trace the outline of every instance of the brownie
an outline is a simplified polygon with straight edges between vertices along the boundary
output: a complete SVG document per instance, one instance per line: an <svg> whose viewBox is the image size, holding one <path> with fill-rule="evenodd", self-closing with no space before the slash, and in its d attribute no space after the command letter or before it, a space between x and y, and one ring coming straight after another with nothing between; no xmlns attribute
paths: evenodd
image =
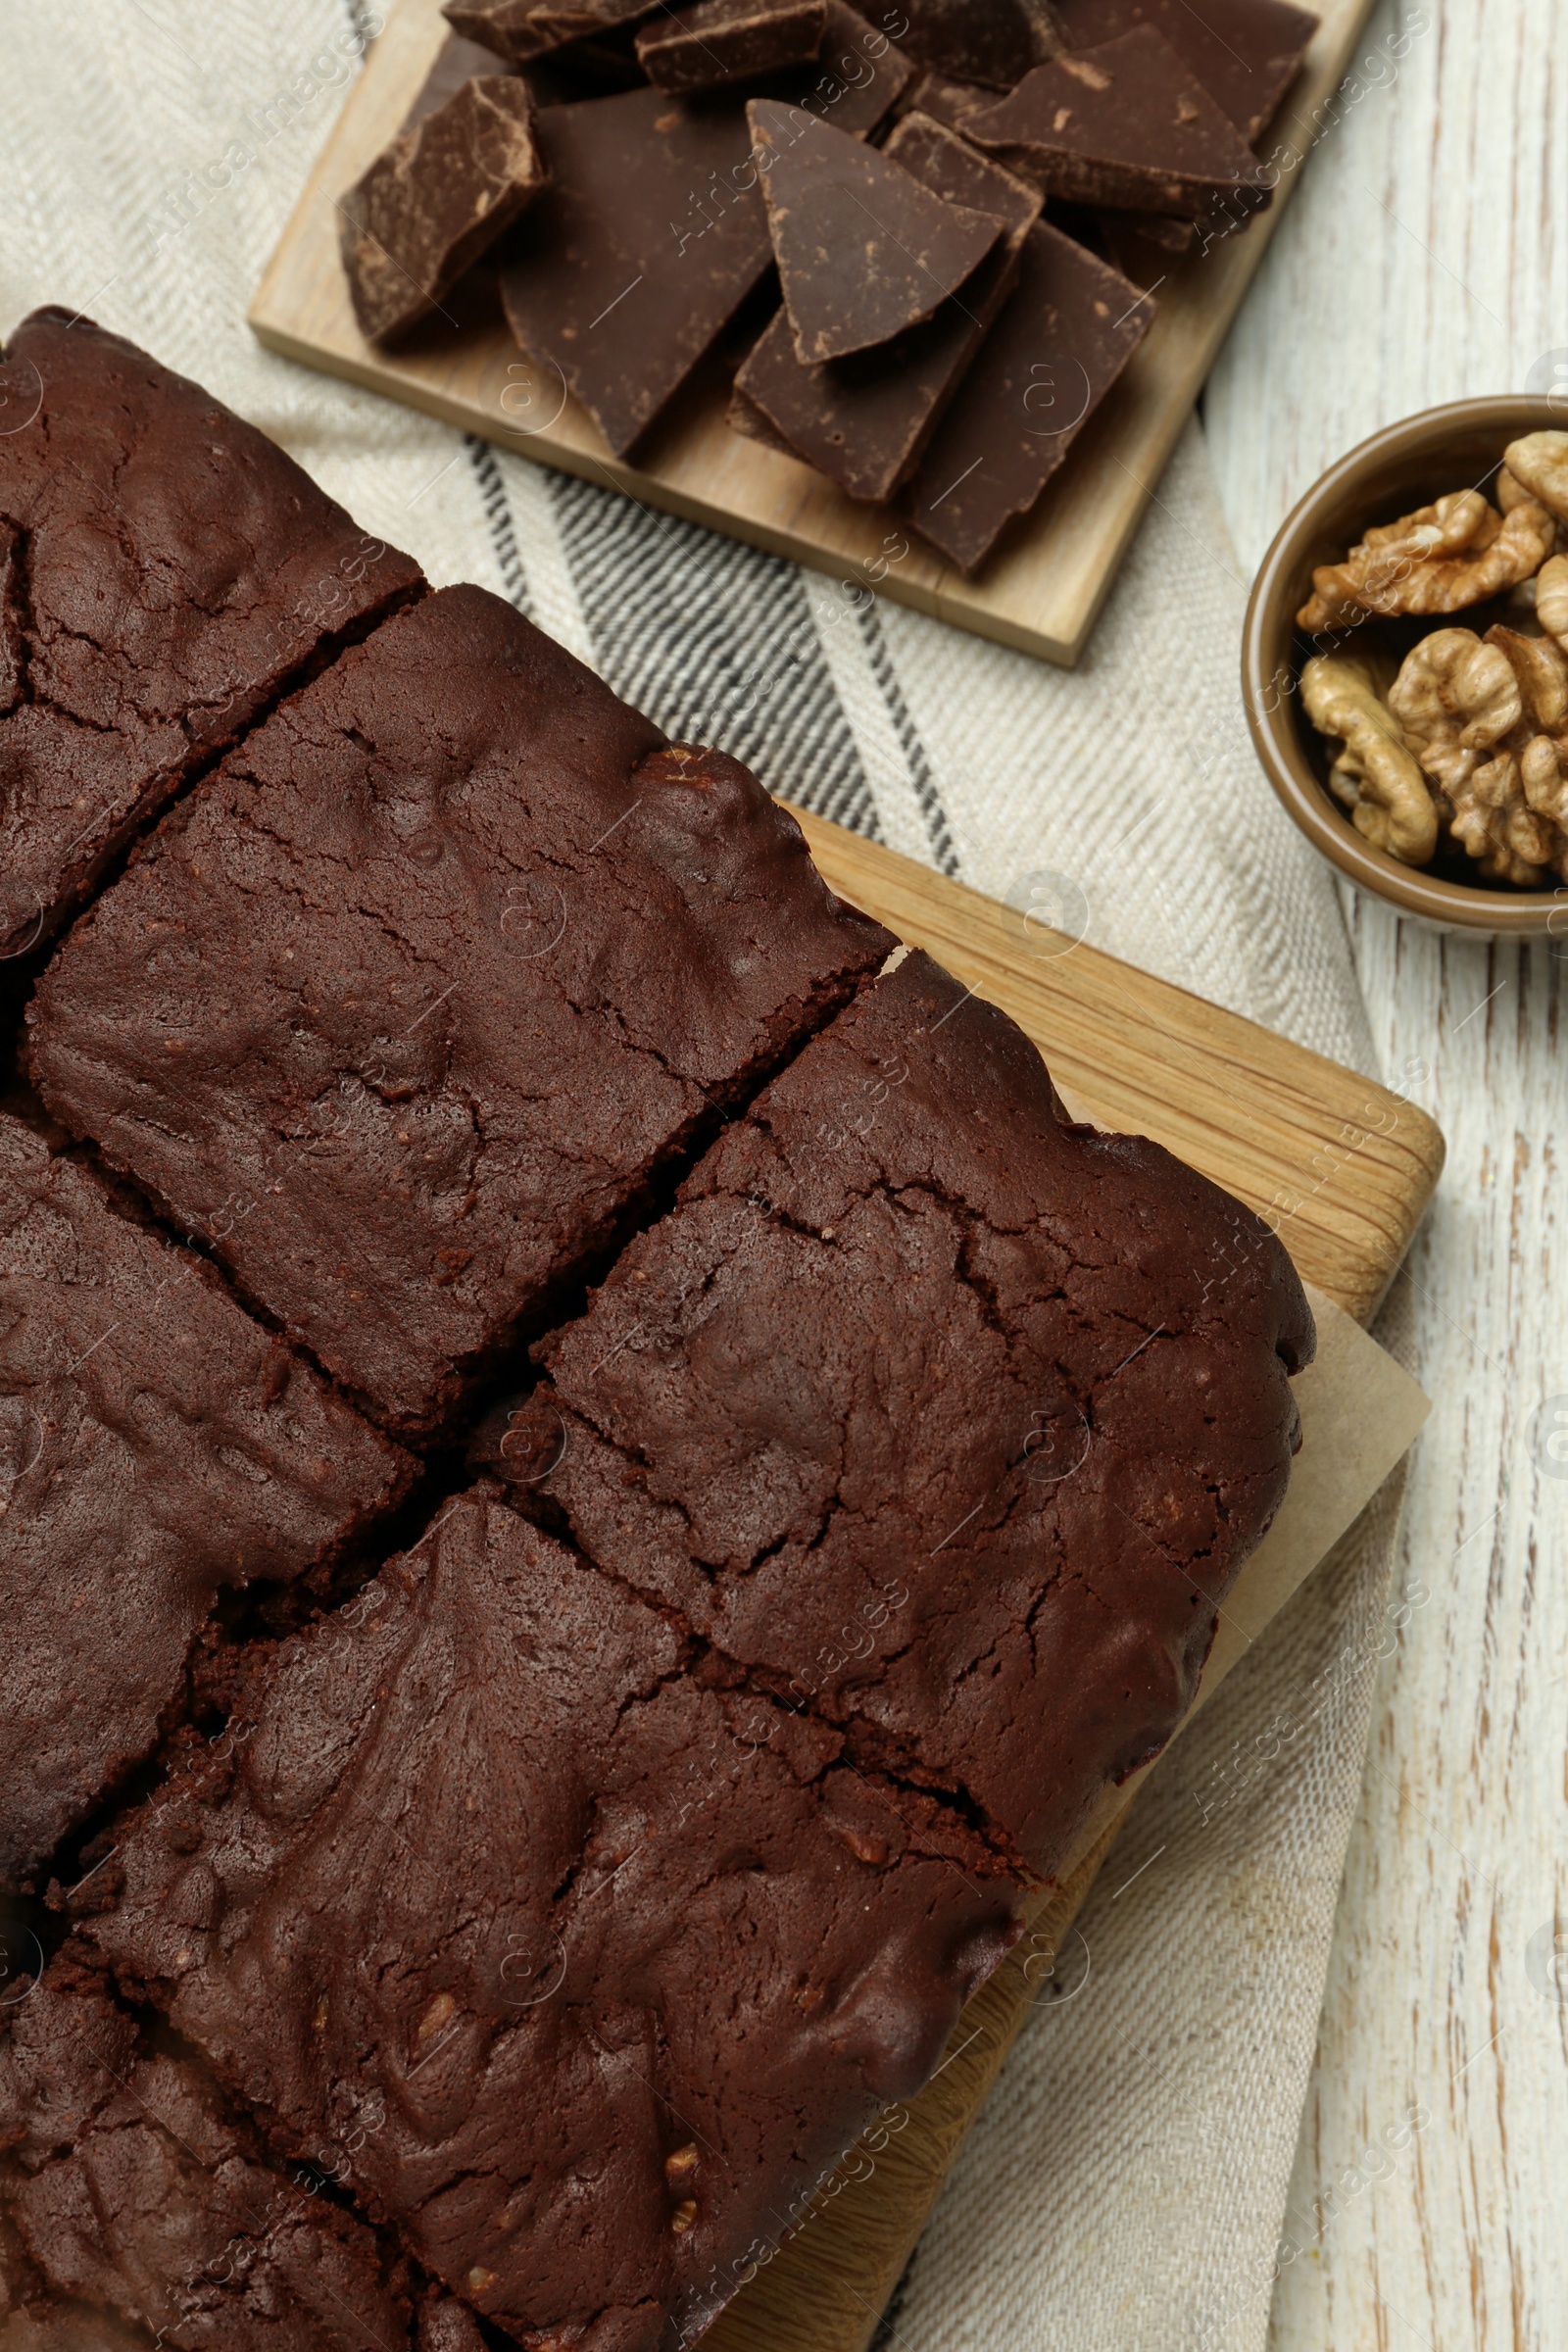
<svg viewBox="0 0 1568 2352"><path fill-rule="evenodd" d="M201 2070L143 2032L69 1945L38 1983L0 2012L0 2295L10 2291L11 2312L0 2302L3 2352L74 2352L157 2344L190 2352L406 2352L413 2341L408 2265L319 2189L355 2162L348 2149L380 2128L379 2112L368 2101L340 2140L314 2148L308 2187L268 2162L250 2127L226 2113Z"/></svg>
<svg viewBox="0 0 1568 2352"><path fill-rule="evenodd" d="M420 578L412 560L368 537L277 448L204 391L89 321L43 309L14 330L0 374L9 429L0 438L0 958L34 948L96 887L110 861L203 761L238 736L317 655L416 592Z"/></svg>
<svg viewBox="0 0 1568 2352"><path fill-rule="evenodd" d="M729 87L815 58L827 31L827 0L699 0L679 16L657 17L636 35L636 55L652 82L659 88L678 94Z"/></svg>
<svg viewBox="0 0 1568 2352"><path fill-rule="evenodd" d="M0 1889L16 1887L149 1748L184 1697L187 1658L220 1590L323 1574L409 1487L414 1466L351 1411L286 1346L235 1306L210 1265L153 1231L87 1167L58 1155L18 1119L0 1112Z"/></svg>
<svg viewBox="0 0 1568 2352"><path fill-rule="evenodd" d="M516 1415L496 1462L519 1500L769 1690L843 1732L856 1761L959 1803L1021 1867L1053 1873L1102 1789L1160 1749L1191 1701L1226 1591L1282 1501L1300 1429L1289 1382L1315 1344L1310 1309L1284 1248L1250 1212L1152 1143L1071 1124L1029 1039L920 955L910 955L806 1050L694 1170L672 1214L630 1246L579 1320L541 1346L546 1380Z"/></svg>
<svg viewBox="0 0 1568 2352"><path fill-rule="evenodd" d="M280 710L178 808L59 953L29 1007L35 1076L52 1107L230 1263L243 1290L399 1432L430 1433L502 1348L612 1239L657 1176L840 1004L892 949L888 934L835 900L814 870L795 820L725 754L676 747L501 599L469 586L448 589L396 618Z"/></svg>
<svg viewBox="0 0 1568 2352"><path fill-rule="evenodd" d="M938 1803L846 1765L834 1731L739 1690L657 1610L596 1572L480 1487L449 1504L420 1544L387 1567L351 1612L289 1641L260 1669L226 1758L172 1784L127 1824L84 1932L128 1986L146 1990L285 2155L344 2142L369 2104L385 2122L362 2134L346 2182L371 2220L391 2222L422 2267L526 2345L638 2352L695 2334L878 2110L926 2079L967 1994L1014 1938L1019 1891L959 1819Z"/></svg>
<svg viewBox="0 0 1568 2352"><path fill-rule="evenodd" d="M391 341L441 309L445 296L545 185L545 170L534 134L534 96L518 74L497 74L465 76L451 97L401 132L339 202L341 250L358 322L369 340Z"/></svg>
<svg viewBox="0 0 1568 2352"><path fill-rule="evenodd" d="M1200 10L1185 0L1055 0L1055 10L1070 47L1093 47L1146 23L1156 28L1250 143L1264 129L1295 77L1320 20L1286 0L1204 0Z"/></svg>

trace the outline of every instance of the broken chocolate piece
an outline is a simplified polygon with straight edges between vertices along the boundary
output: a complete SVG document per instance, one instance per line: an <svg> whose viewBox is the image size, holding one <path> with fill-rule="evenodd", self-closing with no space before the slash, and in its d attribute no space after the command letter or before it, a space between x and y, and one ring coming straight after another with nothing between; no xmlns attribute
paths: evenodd
<svg viewBox="0 0 1568 2352"><path fill-rule="evenodd" d="M766 269L772 255L743 111L737 104L692 109L655 89L547 109L535 125L553 184L505 250L501 284L508 319L520 346L536 361L555 365L617 456L629 451L686 378Z"/></svg>
<svg viewBox="0 0 1568 2352"><path fill-rule="evenodd" d="M636 55L653 84L667 92L688 93L731 86L816 58L827 28L826 0L698 0L700 4L657 19L637 34Z"/></svg>
<svg viewBox="0 0 1568 2352"><path fill-rule="evenodd" d="M1270 121L1293 80L1318 25L1318 18L1285 0L1203 0L1200 10L1185 0L1056 0L1057 12L1070 47L1097 46L1146 23L1157 29L1248 141L1253 140Z"/></svg>
<svg viewBox="0 0 1568 2352"><path fill-rule="evenodd" d="M814 66L804 72L798 88L773 93L802 106L841 131L859 138L874 131L912 79L915 67L902 45L909 21L900 8L875 8L869 20L841 0L828 0L827 31Z"/></svg>
<svg viewBox="0 0 1568 2352"><path fill-rule="evenodd" d="M617 456L632 450L762 277L773 260L752 136L740 99L690 103L643 88L610 98L549 108L536 119L536 133L553 182L504 248L502 289L508 319L519 344L534 360L556 366ZM912 72L889 37L837 0L830 0L828 42L794 93L794 105L855 136L874 128L909 80Z"/></svg>
<svg viewBox="0 0 1568 2352"><path fill-rule="evenodd" d="M533 96L521 78L504 75L469 78L434 113L398 136L341 201L340 242L357 318L368 340L393 339L440 308L444 296L544 186L546 173L535 137Z"/></svg>
<svg viewBox="0 0 1568 2352"><path fill-rule="evenodd" d="M1004 162L1052 195L1087 204L1200 218L1220 202L1249 211L1264 209L1272 195L1262 167L1229 120L1159 32L1146 24L1093 49L1075 52L1032 72L1011 95L988 110L967 116L964 132L985 146L1003 150Z"/></svg>
<svg viewBox="0 0 1568 2352"><path fill-rule="evenodd" d="M455 33L449 33L401 127L406 132L438 111L468 82L478 77L508 76L517 70L494 51Z"/></svg>
<svg viewBox="0 0 1568 2352"><path fill-rule="evenodd" d="M1152 322L1153 302L1070 238L1043 222L1031 230L1025 244L1020 283L944 416L905 495L901 510L919 533L967 573L982 563L1014 517L1030 511L1076 436L1119 374Z"/></svg>
<svg viewBox="0 0 1568 2352"><path fill-rule="evenodd" d="M931 73L923 76L912 94L910 111L919 111L950 128L968 136L968 118L991 108L996 102L995 92L987 87Z"/></svg>
<svg viewBox="0 0 1568 2352"><path fill-rule="evenodd" d="M1072 44L1053 0L905 0L911 26L907 44L917 62L933 72L1002 90L1011 89L1032 68L1051 61Z"/></svg>
<svg viewBox="0 0 1568 2352"><path fill-rule="evenodd" d="M944 126L917 112L901 121L885 151L937 195L999 219L1006 232L969 280L930 319L886 347L842 361L803 368L796 356L785 313L778 314L737 376L731 424L802 457L858 499L889 499L911 467L1015 282L1023 240L1042 210L1039 194L995 166Z"/></svg>
<svg viewBox="0 0 1568 2352"><path fill-rule="evenodd" d="M748 107L766 202L768 225L799 362L810 365L872 349L927 319L974 271L999 239L999 220L935 195L899 164L795 108L764 99Z"/></svg>
<svg viewBox="0 0 1568 2352"><path fill-rule="evenodd" d="M491 49L514 63L523 63L563 47L631 23L652 13L653 0L448 0L441 13L457 32Z"/></svg>

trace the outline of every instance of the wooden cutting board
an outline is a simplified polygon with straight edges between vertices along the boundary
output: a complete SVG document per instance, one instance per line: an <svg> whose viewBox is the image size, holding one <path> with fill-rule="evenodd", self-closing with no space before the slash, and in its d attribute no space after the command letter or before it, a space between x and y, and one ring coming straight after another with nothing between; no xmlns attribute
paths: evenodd
<svg viewBox="0 0 1568 2352"><path fill-rule="evenodd" d="M797 810L817 862L833 887L1010 1013L1039 1045L1070 1107L1103 1125L1146 1133L1189 1160L1273 1223L1319 1299L1320 1360L1305 1382L1323 1377L1312 1410L1333 1457L1354 1449L1361 1426L1381 1421L1379 1453L1358 1490L1363 1500L1409 1443L1425 1409L1418 1391L1358 1333L1332 1325L1336 1308L1364 1325L1396 1273L1444 1164L1444 1138L1430 1119L1402 1097L1097 951L1043 931L1016 911L838 827ZM1071 1928L1136 1788L1108 1792L1074 1868L1033 1910L1025 1938L964 2010L933 2082L862 2137L784 2247L751 2278L703 2341L704 2352L864 2352L924 2222L1015 2037L1058 1969L1071 1970ZM1200 1697L1206 1695L1354 1513L1342 1509L1318 1535L1297 1528L1295 1565L1267 1570L1260 1552L1230 1596ZM1302 1500L1299 1471L1285 1511Z"/></svg>
<svg viewBox="0 0 1568 2352"><path fill-rule="evenodd" d="M1282 172L1273 206L1243 232L1212 238L1207 250L1156 265L1154 323L1119 382L1084 431L1024 530L972 583L904 533L888 510L853 503L809 467L728 430L723 387L688 388L634 466L613 457L556 370L524 362L492 301L453 309L459 324L439 320L392 357L366 343L355 322L338 255L338 200L399 129L446 31L437 0L398 0L329 138L254 300L249 320L263 343L289 357L401 400L520 454L624 490L645 502L819 569L865 578L891 598L1052 662L1076 662L1155 485L1308 156L1354 98L1335 96L1351 66L1373 0L1313 0L1320 24L1299 76L1260 148ZM1394 70L1380 52L1382 80Z"/></svg>

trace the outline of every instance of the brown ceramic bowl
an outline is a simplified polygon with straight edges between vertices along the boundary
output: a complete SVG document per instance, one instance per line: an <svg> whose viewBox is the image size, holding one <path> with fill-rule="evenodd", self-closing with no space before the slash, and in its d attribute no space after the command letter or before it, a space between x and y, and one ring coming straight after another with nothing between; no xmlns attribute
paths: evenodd
<svg viewBox="0 0 1568 2352"><path fill-rule="evenodd" d="M1311 594L1313 567L1338 561L1370 525L1393 519L1457 487L1489 485L1508 442L1534 430L1568 428L1564 408L1531 396L1496 396L1434 409L1387 428L1353 450L1327 472L1290 515L1266 555L1251 590L1243 636L1243 695L1252 741L1277 794L1312 844L1358 887L1375 894L1402 912L1446 930L1504 936L1568 934L1568 891L1527 891L1457 880L1404 865L1367 843L1326 786L1330 753L1302 711L1297 682L1307 649L1296 630L1295 614ZM1469 625L1462 610L1425 625Z"/></svg>

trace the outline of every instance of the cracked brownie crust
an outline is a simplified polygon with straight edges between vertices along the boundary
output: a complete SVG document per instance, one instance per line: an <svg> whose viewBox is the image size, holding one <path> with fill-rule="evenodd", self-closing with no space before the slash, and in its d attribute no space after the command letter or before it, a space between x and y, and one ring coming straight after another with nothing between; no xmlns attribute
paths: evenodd
<svg viewBox="0 0 1568 2352"><path fill-rule="evenodd" d="M831 897L793 819L731 759L675 747L499 598L462 586L398 616L279 711L181 807L66 945L30 1007L34 1073L49 1105L227 1258L245 1291L401 1433L429 1432L514 1331L612 1238L659 1170L838 1006L894 945L886 933Z"/></svg>
<svg viewBox="0 0 1568 2352"><path fill-rule="evenodd" d="M1285 1250L1255 1217L1152 1143L1070 1124L1028 1039L922 956L912 955L814 1042L725 1134L686 1183L676 1212L629 1246L582 1319L540 1347L547 1378L490 1453L521 1504L565 1527L590 1557L651 1595L756 1678L846 1731L853 1755L966 1801L1004 1851L1041 1873L1054 1870L1102 1788L1158 1751L1191 1701L1226 1590L1281 1502L1300 1427L1288 1379L1313 1352L1311 1314Z"/></svg>
<svg viewBox="0 0 1568 2352"><path fill-rule="evenodd" d="M732 1688L659 1613L574 1557L481 1488L450 1506L434 1531L337 1618L287 1643L260 1677L222 1766L198 1767L136 1819L89 1893L88 1935L131 1986L147 1989L287 2154L345 2140L369 2102L383 2116L343 2176L373 2216L394 2221L416 2258L526 2345L653 2352L671 2313L695 2328L731 2293L746 2253L774 2242L824 2172L886 2102L910 2094L930 2072L963 1998L1011 1940L1016 1890L941 1808L848 1767L832 1731Z"/></svg>
<svg viewBox="0 0 1568 2352"><path fill-rule="evenodd" d="M70 1945L34 1986L21 1985L0 2022L0 2352L117 2352L153 2343L191 2352L410 2352L413 2334L408 2266L348 2213L267 2162L250 2127L225 2114L201 2070L144 2034Z"/></svg>
<svg viewBox="0 0 1568 2352"><path fill-rule="evenodd" d="M89 892L111 858L201 761L233 740L321 647L416 592L421 577L411 560L368 536L281 451L201 389L89 321L43 309L16 328L0 368L6 428L0 435L0 956L27 953Z"/></svg>
<svg viewBox="0 0 1568 2352"><path fill-rule="evenodd" d="M203 1261L167 1242L82 1164L57 1155L22 1121L0 1113L0 1887L15 1887L154 1744L160 1729L184 1700L187 1656L220 1588L295 1580L333 1561L409 1490L415 1465L351 1412L288 1348L240 1311Z"/></svg>

